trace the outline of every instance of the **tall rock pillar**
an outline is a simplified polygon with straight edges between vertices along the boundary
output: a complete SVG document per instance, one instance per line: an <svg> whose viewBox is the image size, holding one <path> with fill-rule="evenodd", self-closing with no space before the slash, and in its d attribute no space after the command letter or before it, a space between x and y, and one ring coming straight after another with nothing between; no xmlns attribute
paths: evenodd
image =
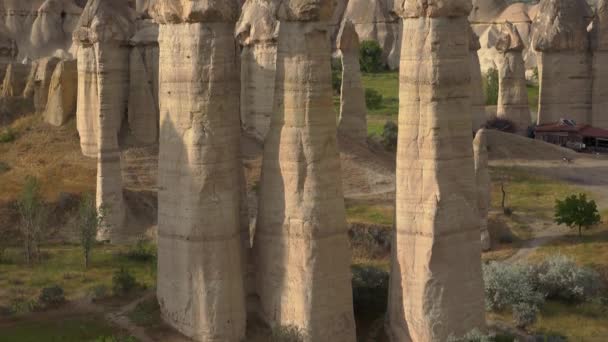
<svg viewBox="0 0 608 342"><path fill-rule="evenodd" d="M356 337L352 300L350 261L351 257L347 233L337 140L336 117L332 101L330 44L327 21L332 17L333 0L284 0L279 9L280 29L278 43L276 88L276 106L264 147L260 198L257 225L253 247L256 266L256 286L260 301L259 313L262 319L272 326L295 326L302 330L306 342L326 341L341 342L354 342Z"/></svg>
<svg viewBox="0 0 608 342"><path fill-rule="evenodd" d="M244 3L241 15L236 28L236 36L243 48L241 54L241 119L244 130L261 141L265 139L269 129L274 104L278 29L278 22L276 18L276 1L262 0L249 0Z"/></svg>
<svg viewBox="0 0 608 342"><path fill-rule="evenodd" d="M163 320L185 335L197 341L208 342L241 342L245 336L246 319L240 215L241 207L242 166L240 160L239 77L236 44L233 34L239 9L237 0L208 1L204 0L157 0L150 9L150 14L159 23L160 107L158 249L158 267L157 294Z"/></svg>
<svg viewBox="0 0 608 342"><path fill-rule="evenodd" d="M592 90L591 67L591 58L589 52L589 41L587 32L588 20L591 11L585 0L540 0L538 14L533 23L532 45L538 55L538 63L540 87L538 117L537 124L555 123L561 118L574 120L580 124L588 124L591 120L591 96Z"/></svg>
<svg viewBox="0 0 608 342"><path fill-rule="evenodd" d="M400 11L404 27L401 57L399 131L396 176L396 229L393 244L388 316L388 330L391 341L413 341L417 342L446 341L449 335L462 336L474 328L484 328L484 305L481 266L480 226L478 216L476 188L473 154L470 83L471 79L469 41L471 37L467 17L471 9L471 0L406 0Z"/></svg>
<svg viewBox="0 0 608 342"><path fill-rule="evenodd" d="M486 101L485 95L483 90L482 75L479 57L477 52L481 47L479 40L479 38L470 27L470 57L471 79L471 93L472 115L472 125L473 131L476 131L486 124L487 118L485 109Z"/></svg>
<svg viewBox="0 0 608 342"><path fill-rule="evenodd" d="M362 83L359 59L360 49L359 39L355 27L351 21L347 21L343 25L338 34L338 49L341 51L343 72L342 71L341 101L339 121L338 127L340 132L359 141L365 142L367 138L367 112L365 96L365 91Z"/></svg>
<svg viewBox="0 0 608 342"><path fill-rule="evenodd" d="M473 143L477 192L478 206L480 221L481 242L482 250L486 251L491 249L491 244L490 235L488 229L488 215L490 206L491 182L488 166L487 133L486 129L482 129L477 132Z"/></svg>
<svg viewBox="0 0 608 342"><path fill-rule="evenodd" d="M87 137L95 142L97 161L97 192L96 201L99 208L104 207L106 211L103 227L98 234L98 239L119 242L125 239L125 206L123 196L120 156L118 137L122 122L127 110L129 67L129 54L128 39L133 33L134 12L130 9L128 3L121 0L90 0L84 10L78 28L74 35L82 44L84 49L90 49L88 75L82 75L87 79L92 76L95 81L96 94L91 94L90 100L97 103L92 107L97 110L81 114L86 116L87 121L93 121L93 127L97 128L96 137Z"/></svg>
<svg viewBox="0 0 608 342"><path fill-rule="evenodd" d="M518 133L523 135L527 135L527 129L532 123L528 101L527 86L525 75L526 69L522 53L525 47L523 42L515 26L509 22L505 22L502 26L501 35L496 44L496 48L501 54L502 59L498 61L499 83L499 90L497 110L497 116L513 122Z"/></svg>
<svg viewBox="0 0 608 342"><path fill-rule="evenodd" d="M598 127L604 129L608 129L608 114L605 109L608 108L608 0L599 0L596 7L596 13L593 25L593 37L592 41L593 55L593 79L592 102L592 117L591 126Z"/></svg>

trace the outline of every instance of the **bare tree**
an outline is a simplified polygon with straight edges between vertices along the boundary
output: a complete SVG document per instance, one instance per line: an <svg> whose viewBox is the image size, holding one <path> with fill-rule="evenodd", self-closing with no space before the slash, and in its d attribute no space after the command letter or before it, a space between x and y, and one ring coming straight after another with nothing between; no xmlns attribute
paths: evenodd
<svg viewBox="0 0 608 342"><path fill-rule="evenodd" d="M81 241L81 246L83 250L84 262L85 268L88 268L90 261L90 254L96 242L96 238L99 228L103 223L105 215L105 210L102 206L99 210L96 206L94 197L86 193L80 202L78 214L77 227L80 233Z"/></svg>
<svg viewBox="0 0 608 342"><path fill-rule="evenodd" d="M26 262L31 265L33 259L40 260L40 244L43 238L45 225L48 217L48 210L43 201L40 189L40 183L34 176L28 176L25 183L17 203L21 219L20 231L23 239Z"/></svg>

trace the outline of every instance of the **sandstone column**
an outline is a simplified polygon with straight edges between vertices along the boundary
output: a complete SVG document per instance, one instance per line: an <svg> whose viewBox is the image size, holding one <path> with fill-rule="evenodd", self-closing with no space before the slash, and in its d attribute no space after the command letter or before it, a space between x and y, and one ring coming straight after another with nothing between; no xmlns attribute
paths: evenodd
<svg viewBox="0 0 608 342"><path fill-rule="evenodd" d="M400 98L399 131L396 177L396 230L394 238L388 316L388 330L391 341L446 341L449 335L462 336L474 328L484 328L485 314L481 268L480 226L478 216L472 137L470 87L470 34L467 16L471 9L471 0L406 0L400 14L403 18L403 36L400 73Z"/></svg>
<svg viewBox="0 0 608 342"><path fill-rule="evenodd" d="M355 342L355 326L353 314L350 263L351 258L347 233L337 140L336 118L332 101L330 46L327 21L332 16L332 0L285 0L279 9L280 28L278 44L276 90L276 106L265 144L257 227L253 245L257 276L256 285L260 300L260 316L271 326L293 325L301 329L307 342L327 341L338 342Z"/></svg>
<svg viewBox="0 0 608 342"><path fill-rule="evenodd" d="M74 31L73 36L74 43L78 46L76 58L77 60L77 76L78 80L77 91L77 99L76 116L77 128L80 140L80 144L83 155L93 158L97 156L97 135L98 130L96 117L93 113L99 113L99 104L97 84L97 71L95 55L95 51L89 37L87 26L89 23L83 21L86 17L82 16L79 24L79 28Z"/></svg>
<svg viewBox="0 0 608 342"><path fill-rule="evenodd" d="M487 120L485 108L486 100L483 89L482 76L479 57L477 52L481 47L479 40L479 38L470 27L470 57L471 79L471 91L472 113L472 125L473 131L477 131L480 127L484 126Z"/></svg>
<svg viewBox="0 0 608 342"><path fill-rule="evenodd" d="M160 25L159 33L160 127L159 170L158 261L157 295L163 320L182 333L196 341L211 342L239 342L244 339L246 322L240 216L241 180L239 102L239 74L235 39L233 34L239 8L235 0L208 1L200 0L158 0L150 9L150 13Z"/></svg>
<svg viewBox="0 0 608 342"><path fill-rule="evenodd" d="M243 6L241 16L237 24L235 35L242 46L241 59L241 119L244 130L257 139L263 141L269 129L274 104L276 69L276 63L278 28L278 22L275 15L276 11L276 1L262 0L247 0Z"/></svg>
<svg viewBox="0 0 608 342"><path fill-rule="evenodd" d="M1 90L0 97L20 97L23 95L29 74L35 66L31 64L22 64L14 62L15 63L10 63L7 67L3 81Z"/></svg>
<svg viewBox="0 0 608 342"><path fill-rule="evenodd" d="M48 101L45 107L45 111L43 115L45 122L55 126L61 126L71 117L75 114L77 95L77 86L78 82L77 67L77 62L73 60L71 61L61 61L56 67L51 79L49 87Z"/></svg>
<svg viewBox="0 0 608 342"><path fill-rule="evenodd" d="M488 166L487 135L487 132L484 128L477 132L473 143L477 191L478 207L480 220L481 242L482 250L487 251L491 249L491 242L488 227L488 216L490 205L491 181Z"/></svg>
<svg viewBox="0 0 608 342"><path fill-rule="evenodd" d="M593 38L592 42L593 52L593 81L592 104L592 118L591 125L603 129L608 129L608 114L606 110L608 107L608 1L604 0L599 0L596 9L596 15L593 24Z"/></svg>
<svg viewBox="0 0 608 342"><path fill-rule="evenodd" d="M516 127L517 132L522 135L527 135L527 129L532 125L528 100L527 89L527 85L525 75L526 69L522 53L525 47L523 42L515 26L509 22L505 22L502 26L501 35L496 44L496 48L501 54L501 58L498 62L499 82L499 90L497 110L497 116L511 121Z"/></svg>
<svg viewBox="0 0 608 342"><path fill-rule="evenodd" d="M587 30L588 22L586 18L589 8L584 0L541 0L537 16L533 24L532 45L538 55L538 62L540 89L539 102L538 124L556 123L561 118L574 120L580 124L588 124L591 120L591 95L592 91L591 68Z"/></svg>
<svg viewBox="0 0 608 342"><path fill-rule="evenodd" d="M37 114L42 114L45 110L47 103L51 79L57 65L60 61L60 59L56 57L47 57L37 60L32 68L25 87L24 94L23 94L25 98L33 98L34 107Z"/></svg>
<svg viewBox="0 0 608 342"><path fill-rule="evenodd" d="M352 22L346 21L342 27L338 35L338 41L337 46L341 53L343 70L342 74L341 101L339 124L338 128L340 132L360 141L365 142L367 138L367 113L365 93L361 78L361 74L359 60L360 48L358 35Z"/></svg>

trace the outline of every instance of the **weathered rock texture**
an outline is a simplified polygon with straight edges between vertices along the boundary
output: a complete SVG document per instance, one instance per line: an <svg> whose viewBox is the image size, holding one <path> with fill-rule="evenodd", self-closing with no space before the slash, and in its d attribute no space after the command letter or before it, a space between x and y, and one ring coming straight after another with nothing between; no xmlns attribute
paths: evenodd
<svg viewBox="0 0 608 342"><path fill-rule="evenodd" d="M78 41L75 36L75 44L79 45L77 56L77 75L78 79L77 90L77 108L76 112L77 128L79 134L81 150L84 155L91 158L97 157L97 147L98 125L96 117L94 113L99 113L99 105L96 62L95 51L92 44L88 40Z"/></svg>
<svg viewBox="0 0 608 342"><path fill-rule="evenodd" d="M90 0L84 10L79 26L74 33L75 40L81 45L81 50L91 49L89 57L93 57L93 61L86 61L92 64L92 70L96 79L97 94L90 99L97 101L96 111L82 113L95 123L97 136L93 139L96 143L98 169L97 174L97 206L106 208L107 212L104 219L104 226L98 234L98 239L119 242L126 238L125 227L125 208L122 189L122 181L118 135L127 110L129 82L129 51L128 40L133 34L134 14L127 3L122 0Z"/></svg>
<svg viewBox="0 0 608 342"><path fill-rule="evenodd" d="M526 136L528 127L532 125L528 99L527 89L526 72L522 52L524 48L523 42L515 26L508 22L503 24L502 35L495 48L502 53L502 60L498 61L499 86L499 90L497 110L497 116L511 121L516 127L517 132Z"/></svg>
<svg viewBox="0 0 608 342"><path fill-rule="evenodd" d="M262 319L272 326L292 325L300 328L305 335L305 341L355 341L355 326L353 314L349 249L336 134L337 130L332 101L330 50L327 21L332 15L332 1L293 0L283 2L279 11L281 23L278 42L276 90L276 108L265 143L258 216L253 248L256 267L256 285L260 301L259 313Z"/></svg>
<svg viewBox="0 0 608 342"><path fill-rule="evenodd" d="M278 30L278 22L275 17L276 9L276 2L265 0L245 1L240 19L236 28L236 35L238 40L243 47L241 54L241 119L244 130L259 140L264 140L270 126L270 122L273 111L274 101L276 70L276 61Z"/></svg>
<svg viewBox="0 0 608 342"><path fill-rule="evenodd" d="M430 0L423 1L405 0L402 12L404 29L401 58L399 132L396 175L396 232L394 237L388 314L389 335L392 341L446 341L449 335L462 336L474 328L484 328L484 305L480 255L481 251L472 137L470 87L470 35L467 17L471 8L471 0L454 0L450 1Z"/></svg>
<svg viewBox="0 0 608 342"><path fill-rule="evenodd" d="M593 24L592 39L593 57L593 70L592 109L592 115L591 126L608 129L608 113L605 112L608 107L608 2L605 0L599 0L596 9L596 15Z"/></svg>
<svg viewBox="0 0 608 342"><path fill-rule="evenodd" d="M591 120L591 96L592 90L591 61L587 31L588 22L585 18L585 14L589 11L589 7L584 0L542 0L540 4L539 13L534 22L532 43L539 56L538 65L540 86L538 124L555 123L561 118L574 120L580 124L589 124Z"/></svg>
<svg viewBox="0 0 608 342"><path fill-rule="evenodd" d="M13 62L9 64L6 70L1 92L0 97L19 97L23 95L27 82L28 76L32 69L32 65L28 64L22 64Z"/></svg>
<svg viewBox="0 0 608 342"><path fill-rule="evenodd" d="M245 338L246 315L244 283L243 234L240 220L241 206L242 165L240 161L239 74L234 29L238 14L238 6L235 0L195 1L159 0L150 9L150 14L160 25L159 33L160 67L160 116L158 251L158 270L157 293L163 320L187 336L199 341L210 342L239 342Z"/></svg>
<svg viewBox="0 0 608 342"><path fill-rule="evenodd" d="M46 122L55 126L61 126L69 120L75 113L77 97L77 86L78 82L77 61L61 61L56 67L49 86L48 99L43 116Z"/></svg>
<svg viewBox="0 0 608 342"><path fill-rule="evenodd" d="M49 89L52 76L56 67L60 60L54 57L47 57L36 61L33 65L24 91L24 97L29 98L33 97L34 106L37 113L42 114L45 110L48 99Z"/></svg>
<svg viewBox="0 0 608 342"><path fill-rule="evenodd" d="M488 227L488 216L490 205L490 201L491 181L488 166L487 134L485 129L482 129L477 132L473 143L475 167L477 194L477 199L480 221L481 243L482 250L486 251L491 249L491 242Z"/></svg>
<svg viewBox="0 0 608 342"><path fill-rule="evenodd" d="M477 52L480 48L479 38L471 28L470 31L470 57L471 79L471 92L472 114L472 129L475 131L484 125L487 121L485 108L486 102L485 94L483 90L482 75L478 52Z"/></svg>
<svg viewBox="0 0 608 342"><path fill-rule="evenodd" d="M146 20L144 21L138 21L138 28L137 32L130 40L132 47L130 54L130 67L128 113L128 119L130 131L138 142L145 144L152 144L158 142L159 118L159 100L158 96L159 88L159 58L158 35L158 25L150 21Z"/></svg>
<svg viewBox="0 0 608 342"><path fill-rule="evenodd" d="M7 67L10 63L14 62L18 54L18 48L15 40L11 38L7 32L5 32L0 26L0 80L4 80L5 75Z"/></svg>
<svg viewBox="0 0 608 342"><path fill-rule="evenodd" d="M341 51L343 72L342 71L341 101L338 131L342 133L350 136L357 140L365 142L367 138L367 112L365 96L365 91L362 83L359 59L359 39L352 23L348 22L343 25L338 37L338 49Z"/></svg>
<svg viewBox="0 0 608 342"><path fill-rule="evenodd" d="M36 58L39 57L49 56L57 50L69 50L72 40L71 34L76 27L83 10L72 0L46 0L37 10L34 21L31 28L30 43L31 44L30 57Z"/></svg>

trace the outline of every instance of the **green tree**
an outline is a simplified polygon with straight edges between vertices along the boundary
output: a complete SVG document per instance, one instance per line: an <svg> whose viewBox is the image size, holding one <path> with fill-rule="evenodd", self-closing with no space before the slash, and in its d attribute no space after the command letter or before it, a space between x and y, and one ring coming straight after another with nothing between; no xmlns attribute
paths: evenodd
<svg viewBox="0 0 608 342"><path fill-rule="evenodd" d="M563 200L557 200L555 208L555 222L560 225L564 224L571 228L575 228L578 227L579 233L579 237L582 237L582 228L588 228L599 223L600 223L601 218L594 200L587 200L586 194L581 194L577 195L572 195Z"/></svg>
<svg viewBox="0 0 608 342"><path fill-rule="evenodd" d="M37 178L31 176L27 176L24 186L17 202L18 211L21 217L20 231L23 239L26 262L30 265L35 256L38 262L40 259L40 244L43 237L44 229L48 216L48 210L43 201L40 188L40 184Z"/></svg>
<svg viewBox="0 0 608 342"><path fill-rule="evenodd" d="M96 242L96 239L99 227L103 224L106 210L102 207L98 209L96 206L94 197L90 194L85 194L81 200L79 205L77 227L80 233L80 240L83 251L85 269L88 268L90 260L90 254Z"/></svg>
<svg viewBox="0 0 608 342"><path fill-rule="evenodd" d="M374 73L379 72L383 70L385 66L382 60L382 56L383 52L378 42L374 41L362 41L360 47L360 65L361 71L368 73Z"/></svg>
<svg viewBox="0 0 608 342"><path fill-rule="evenodd" d="M486 105L490 106L497 105L498 101L499 83L499 77L498 70L494 68L490 68L484 76L483 81L483 86L486 98Z"/></svg>

